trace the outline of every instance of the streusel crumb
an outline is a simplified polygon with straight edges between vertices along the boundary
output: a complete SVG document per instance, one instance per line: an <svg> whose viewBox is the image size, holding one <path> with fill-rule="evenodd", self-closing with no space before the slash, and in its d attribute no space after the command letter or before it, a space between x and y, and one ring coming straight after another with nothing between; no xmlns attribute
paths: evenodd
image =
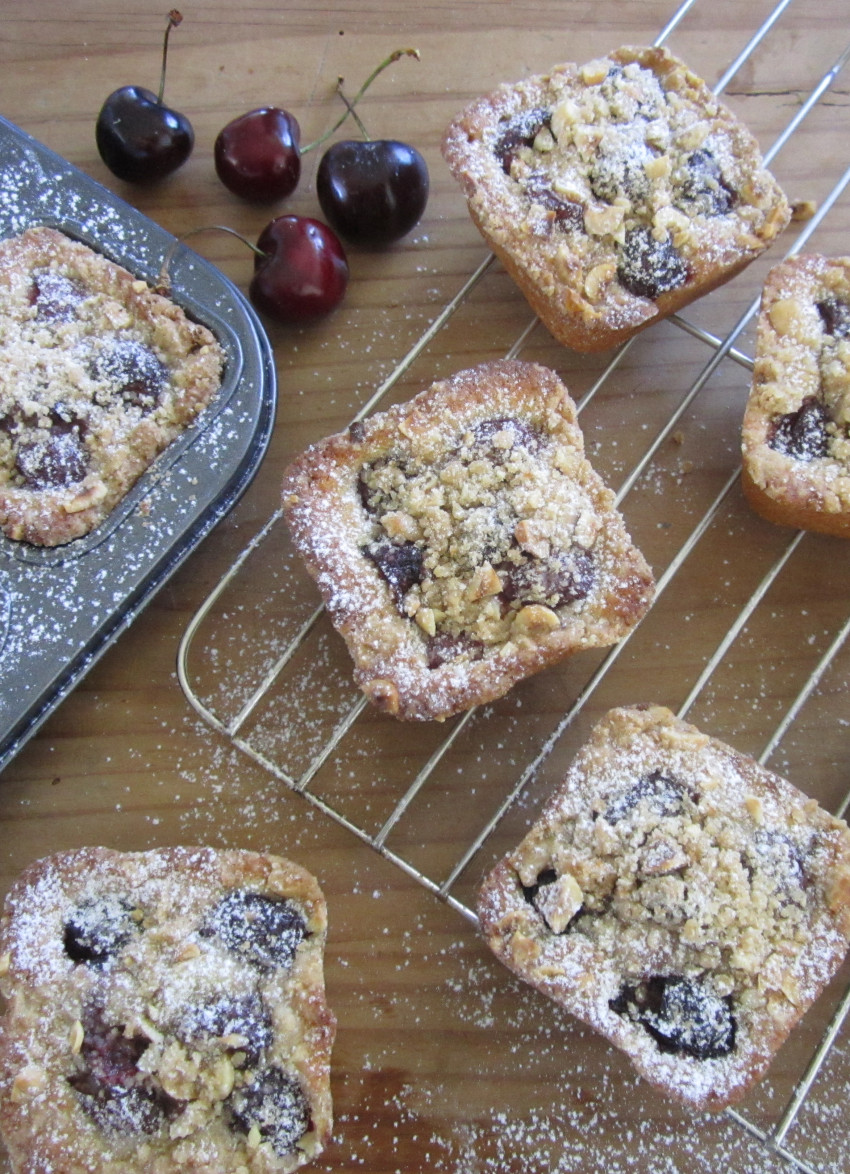
<svg viewBox="0 0 850 1174"><path fill-rule="evenodd" d="M494 952L507 966L622 1048L648 1082L696 1108L719 1109L739 1099L766 1070L779 1046L843 961L850 939L850 830L785 780L656 705L611 710L592 732L561 785L520 845L497 865L482 884L478 906L482 930Z"/></svg>

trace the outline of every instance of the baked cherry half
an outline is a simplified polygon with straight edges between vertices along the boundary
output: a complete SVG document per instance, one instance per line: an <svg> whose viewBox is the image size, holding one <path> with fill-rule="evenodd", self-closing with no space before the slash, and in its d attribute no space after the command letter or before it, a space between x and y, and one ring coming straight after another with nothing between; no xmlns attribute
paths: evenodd
<svg viewBox="0 0 850 1174"><path fill-rule="evenodd" d="M158 181L174 171L186 161L194 146L194 132L188 118L163 104L163 96L169 31L183 20L181 14L173 9L169 14L164 40L161 79L158 95L141 86L130 85L119 88L107 97L98 115L95 131L96 145L105 164L119 179L136 183L148 183Z"/></svg>
<svg viewBox="0 0 850 1174"><path fill-rule="evenodd" d="M409 232L419 221L425 209L429 192L429 175L425 160L415 148L397 140L342 140L329 147L321 159L316 175L316 191L321 208L331 225L345 238L358 244L381 245L394 242Z"/></svg>
<svg viewBox="0 0 850 1174"><path fill-rule="evenodd" d="M269 106L253 110L231 121L219 132L214 145L214 164L219 179L234 194L249 201L270 202L284 198L295 190L301 175L300 129L297 119L286 110Z"/></svg>
<svg viewBox="0 0 850 1174"><path fill-rule="evenodd" d="M349 277L349 267L343 247L333 230L317 219L291 214L272 219L257 239L254 274L249 287L249 297L256 308L271 318L284 323L304 323L326 315L340 303L345 294Z"/></svg>

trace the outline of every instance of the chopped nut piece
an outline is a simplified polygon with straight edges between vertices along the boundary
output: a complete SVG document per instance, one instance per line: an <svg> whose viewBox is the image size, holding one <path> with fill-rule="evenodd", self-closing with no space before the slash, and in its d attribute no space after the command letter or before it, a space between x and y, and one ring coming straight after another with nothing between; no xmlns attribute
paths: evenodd
<svg viewBox="0 0 850 1174"><path fill-rule="evenodd" d="M584 283L584 291L587 297L592 301L596 300L605 286L609 284L616 276L616 265L612 260L595 265L588 273Z"/></svg>
<svg viewBox="0 0 850 1174"><path fill-rule="evenodd" d="M47 1085L47 1074L41 1066L34 1064L28 1064L17 1073L12 1081L11 1098L13 1102L19 1103L26 1100L44 1090Z"/></svg>
<svg viewBox="0 0 850 1174"><path fill-rule="evenodd" d="M429 636L434 636L436 632L436 624L434 611L430 608L421 607L417 611L415 617L416 622L421 629Z"/></svg>
<svg viewBox="0 0 850 1174"><path fill-rule="evenodd" d="M196 942L187 942L179 951L176 956L175 961L179 963L190 961L200 956L200 948Z"/></svg>
<svg viewBox="0 0 850 1174"><path fill-rule="evenodd" d="M537 893L536 904L554 934L562 933L582 906L584 896L580 887L575 878L568 873L564 873L555 882L541 886Z"/></svg>
<svg viewBox="0 0 850 1174"><path fill-rule="evenodd" d="M466 598L472 602L479 601L490 596L499 594L503 588L502 582L498 575L489 562L485 563L475 571L466 591Z"/></svg>
<svg viewBox="0 0 850 1174"><path fill-rule="evenodd" d="M580 75L583 82L587 85L594 85L603 81L609 73L611 66L609 61L603 58L591 61L581 66L580 71Z"/></svg>
<svg viewBox="0 0 850 1174"><path fill-rule="evenodd" d="M214 1065L208 1087L211 1094L216 1100L225 1100L233 1090L235 1079L235 1070L233 1065L227 1057L222 1057Z"/></svg>
<svg viewBox="0 0 850 1174"><path fill-rule="evenodd" d="M759 797L750 795L746 797L744 803L747 810L754 821L759 824L763 823L764 813L764 805Z"/></svg>
<svg viewBox="0 0 850 1174"><path fill-rule="evenodd" d="M645 162L644 167L645 174L651 179L658 179L663 178L669 175L671 171L671 164L670 157L666 155L658 155L652 157Z"/></svg>
<svg viewBox="0 0 850 1174"><path fill-rule="evenodd" d="M79 1054L84 1038L85 1033L81 1022L77 1019L72 1025L69 1034L69 1044L72 1054Z"/></svg>
<svg viewBox="0 0 850 1174"><path fill-rule="evenodd" d="M67 514L73 514L80 513L104 500L108 492L107 486L103 482L99 482L77 494L70 500L63 503L62 507Z"/></svg>
<svg viewBox="0 0 850 1174"><path fill-rule="evenodd" d="M550 552L551 524L545 520L534 521L525 519L518 523L514 530L514 536L517 542L522 549L537 558L547 558Z"/></svg>
<svg viewBox="0 0 850 1174"><path fill-rule="evenodd" d="M817 203L815 200L807 199L794 202L791 207L791 220L796 223L808 221L813 217L817 209Z"/></svg>
<svg viewBox="0 0 850 1174"><path fill-rule="evenodd" d="M522 635L540 635L554 630L560 627L560 619L556 613L544 605L531 604L522 608L516 615L514 622L514 629Z"/></svg>
<svg viewBox="0 0 850 1174"><path fill-rule="evenodd" d="M626 210L623 206L611 205L607 206L591 207L585 210L584 221L585 228L588 233L596 236L613 235L618 234L623 228Z"/></svg>
<svg viewBox="0 0 850 1174"><path fill-rule="evenodd" d="M773 303L768 312L770 322L778 334L797 337L805 333L805 309L796 298L784 298Z"/></svg>
<svg viewBox="0 0 850 1174"><path fill-rule="evenodd" d="M401 511L393 511L385 514L380 518L381 526L390 538L397 538L407 541L414 541L421 536L421 530L418 522L408 514Z"/></svg>

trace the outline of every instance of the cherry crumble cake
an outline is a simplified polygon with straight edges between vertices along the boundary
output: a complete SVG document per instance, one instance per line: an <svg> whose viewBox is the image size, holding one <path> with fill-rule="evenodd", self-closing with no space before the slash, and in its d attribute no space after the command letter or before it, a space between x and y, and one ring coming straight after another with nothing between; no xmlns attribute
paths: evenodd
<svg viewBox="0 0 850 1174"><path fill-rule="evenodd" d="M208 328L190 320L181 308L93 249L51 228L38 227L0 243L0 529L9 539L53 547L88 533L108 515L157 456L186 428L219 389L224 352Z"/></svg>
<svg viewBox="0 0 850 1174"><path fill-rule="evenodd" d="M764 286L758 325L753 381L742 428L743 489L753 507L770 521L850 538L850 258L830 258L818 255L802 255L779 264L770 271Z"/></svg>
<svg viewBox="0 0 850 1174"><path fill-rule="evenodd" d="M787 224L791 213L785 197L763 163L754 136L687 66L662 48L625 47L582 66L567 64L496 90L474 102L453 120L444 138L442 153L467 198L473 221L548 329L559 341L581 352L609 348L731 278L764 250Z"/></svg>
<svg viewBox="0 0 850 1174"><path fill-rule="evenodd" d="M440 719L504 695L514 683L578 650L613 644L628 634L649 607L654 585L649 568L627 533L611 493L587 461L573 401L555 373L536 364L501 360L459 372L413 397L310 447L286 471L283 489L284 512L294 541L354 659L356 681L376 706L401 719Z"/></svg>
<svg viewBox="0 0 850 1174"><path fill-rule="evenodd" d="M0 929L0 986L7 1004L0 1024L0 1128L17 1174L107 1174L287 1174L318 1154L332 1130L329 1065L336 1021L325 1003L323 972L326 912L321 890L309 872L282 858L245 851L202 848L169 848L137 853L88 848L47 857L25 871L10 891Z"/></svg>
<svg viewBox="0 0 850 1174"><path fill-rule="evenodd" d="M555 794L519 846L495 866L481 887L478 904L481 928L492 950L509 968L621 1048L648 1082L694 1109L718 1110L742 1097L767 1068L780 1045L842 963L850 940L850 829L785 780L655 705L611 710L594 729Z"/></svg>

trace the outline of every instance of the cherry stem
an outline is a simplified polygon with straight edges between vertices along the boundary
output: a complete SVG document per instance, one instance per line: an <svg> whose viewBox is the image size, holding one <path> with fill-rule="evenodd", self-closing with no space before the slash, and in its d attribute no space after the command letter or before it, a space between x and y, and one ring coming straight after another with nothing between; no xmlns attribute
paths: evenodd
<svg viewBox="0 0 850 1174"><path fill-rule="evenodd" d="M167 15L167 24L164 36L160 82L157 100L158 104L162 104L164 92L169 35L172 28L177 27L183 20L182 14L177 9L172 9Z"/></svg>
<svg viewBox="0 0 850 1174"><path fill-rule="evenodd" d="M341 99L346 106L349 113L356 123L365 141L370 141L370 136L363 122L355 108L342 90L342 84L344 79L341 76L338 80L337 91Z"/></svg>
<svg viewBox="0 0 850 1174"><path fill-rule="evenodd" d="M167 295L171 292L170 266L179 247L190 237L207 232L222 232L234 236L248 247L257 257L264 257L268 255L241 233L236 230L224 225L207 225L193 228L173 240L163 258L155 288L156 292Z"/></svg>
<svg viewBox="0 0 850 1174"><path fill-rule="evenodd" d="M352 100L343 97L346 107L345 113L336 121L332 127L316 140L302 147L300 152L302 156L327 141L342 125L349 116L354 114L354 108L378 76L388 67L403 56L409 56L421 60L420 50L413 48L402 48L394 51L378 65L366 79ZM343 79L339 77L337 86L338 92L341 84ZM361 120L357 118L358 125L364 130Z"/></svg>

